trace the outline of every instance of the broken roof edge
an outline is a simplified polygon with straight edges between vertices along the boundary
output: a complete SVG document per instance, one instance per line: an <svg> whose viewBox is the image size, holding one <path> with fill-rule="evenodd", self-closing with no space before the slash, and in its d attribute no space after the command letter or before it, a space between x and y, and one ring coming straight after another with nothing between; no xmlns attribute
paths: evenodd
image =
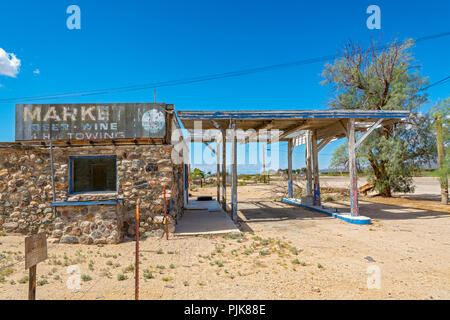
<svg viewBox="0 0 450 320"><path fill-rule="evenodd" d="M360 119L377 119L381 118L400 119L407 118L410 113L409 111L397 110L390 110L386 111L382 110L353 110L339 109L337 110L254 110L232 111L177 111L177 115L181 121L186 120L227 120L231 119L240 120L252 119L257 120L288 119L347 119L351 118Z"/></svg>

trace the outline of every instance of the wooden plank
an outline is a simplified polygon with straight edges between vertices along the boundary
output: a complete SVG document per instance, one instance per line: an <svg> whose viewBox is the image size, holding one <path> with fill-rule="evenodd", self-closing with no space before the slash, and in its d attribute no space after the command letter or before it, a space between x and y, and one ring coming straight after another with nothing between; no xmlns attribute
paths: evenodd
<svg viewBox="0 0 450 320"><path fill-rule="evenodd" d="M33 266L29 268L29 283L28 300L35 300L36 296L36 277L37 265L33 265Z"/></svg>
<svg viewBox="0 0 450 320"><path fill-rule="evenodd" d="M216 152L207 141L203 141L203 142L206 146L207 147L208 147L215 156Z"/></svg>
<svg viewBox="0 0 450 320"><path fill-rule="evenodd" d="M304 126L305 122L306 121L300 121L300 122L282 131L284 132L279 136L279 139L282 139L290 135L302 130Z"/></svg>
<svg viewBox="0 0 450 320"><path fill-rule="evenodd" d="M323 148L324 147L332 140L332 137L330 137L322 139L318 146L318 152L320 152Z"/></svg>
<svg viewBox="0 0 450 320"><path fill-rule="evenodd" d="M263 124L256 128L255 127L255 132L254 132L248 136L248 140L251 141L258 135L260 130L271 130L274 125L274 121L270 121L268 122Z"/></svg>
<svg viewBox="0 0 450 320"><path fill-rule="evenodd" d="M323 118L334 119L340 119L355 118L360 119L375 118L394 118L399 119L408 117L409 113L408 111L399 111L395 110L391 111L365 110L266 110L257 110L253 111L178 111L178 117L182 120L201 120L212 119L216 120L225 119L259 119L263 120L282 119L319 119Z"/></svg>
<svg viewBox="0 0 450 320"><path fill-rule="evenodd" d="M306 172L306 188L307 196L311 196L313 195L312 190L312 167L311 146L311 132L309 129L306 134L305 154Z"/></svg>
<svg viewBox="0 0 450 320"><path fill-rule="evenodd" d="M314 130L312 134L312 147L313 167L314 185L313 198L313 202L315 206L321 206L320 191L319 172L318 153L317 134L317 130Z"/></svg>
<svg viewBox="0 0 450 320"><path fill-rule="evenodd" d="M348 144L349 162L350 186L350 206L352 216L359 216L358 196L357 179L356 162L355 139L355 119L349 119L347 127Z"/></svg>
<svg viewBox="0 0 450 320"><path fill-rule="evenodd" d="M217 161L216 176L217 194L217 202L220 203L220 163L220 142L221 141L217 140L216 145L216 163Z"/></svg>
<svg viewBox="0 0 450 320"><path fill-rule="evenodd" d="M232 143L232 195L231 193L232 201L232 219L237 222L237 138L235 128L235 123L233 120L232 125L232 129L234 132Z"/></svg>
<svg viewBox="0 0 450 320"><path fill-rule="evenodd" d="M367 129L367 130L358 140L355 144L355 150L359 147L362 142L382 123L383 119L378 119L377 122Z"/></svg>
<svg viewBox="0 0 450 320"><path fill-rule="evenodd" d="M35 234L25 237L25 269L28 269L38 263L43 261L47 259L47 241L45 232Z"/></svg>
<svg viewBox="0 0 450 320"><path fill-rule="evenodd" d="M292 163L293 145L293 141L291 138L288 142L288 190L289 198L293 198L293 188L292 169Z"/></svg>

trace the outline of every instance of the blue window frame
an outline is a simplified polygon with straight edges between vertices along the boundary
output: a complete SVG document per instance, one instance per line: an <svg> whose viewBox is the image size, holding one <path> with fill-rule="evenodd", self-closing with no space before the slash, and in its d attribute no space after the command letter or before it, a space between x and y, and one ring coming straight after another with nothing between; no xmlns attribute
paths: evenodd
<svg viewBox="0 0 450 320"><path fill-rule="evenodd" d="M92 156L70 156L69 161L69 194L92 193L102 193L117 192L117 164L115 155L94 155Z"/></svg>

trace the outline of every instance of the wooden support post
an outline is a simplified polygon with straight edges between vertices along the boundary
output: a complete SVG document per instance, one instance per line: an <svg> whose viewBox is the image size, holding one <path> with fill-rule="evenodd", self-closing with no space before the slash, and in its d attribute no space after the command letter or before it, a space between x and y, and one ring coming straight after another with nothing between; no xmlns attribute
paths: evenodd
<svg viewBox="0 0 450 320"><path fill-rule="evenodd" d="M313 166L314 184L313 203L316 207L321 205L320 192L319 171L318 154L317 132L317 130L314 130L312 136L312 148Z"/></svg>
<svg viewBox="0 0 450 320"><path fill-rule="evenodd" d="M35 300L36 296L36 273L37 265L34 265L29 268L29 287L28 300Z"/></svg>
<svg viewBox="0 0 450 320"><path fill-rule="evenodd" d="M292 163L293 145L293 141L294 140L290 139L288 141L288 194L289 198L293 198L293 189L292 168Z"/></svg>
<svg viewBox="0 0 450 320"><path fill-rule="evenodd" d="M226 131L222 129L222 207L225 212L226 210L226 181L227 183L226 174Z"/></svg>
<svg viewBox="0 0 450 320"><path fill-rule="evenodd" d="M312 190L312 176L311 145L311 132L309 129L306 134L305 153L306 173L306 190L307 196L311 196L313 195Z"/></svg>
<svg viewBox="0 0 450 320"><path fill-rule="evenodd" d="M219 140L217 140L216 145L217 145L216 150L216 154L217 170L216 175L217 193L217 202L220 203L220 144Z"/></svg>
<svg viewBox="0 0 450 320"><path fill-rule="evenodd" d="M351 216L359 216L358 197L357 178L356 163L355 140L355 120L352 118L348 120L347 129L348 144L349 162L350 187L350 198Z"/></svg>
<svg viewBox="0 0 450 320"><path fill-rule="evenodd" d="M232 145L232 192L231 196L232 200L232 219L237 222L237 139L235 127L235 123L233 120L232 127L233 133L232 138L233 136Z"/></svg>
<svg viewBox="0 0 450 320"><path fill-rule="evenodd" d="M263 157L263 182L266 183L267 183L266 179L265 162L265 158L266 148L263 142L262 159Z"/></svg>

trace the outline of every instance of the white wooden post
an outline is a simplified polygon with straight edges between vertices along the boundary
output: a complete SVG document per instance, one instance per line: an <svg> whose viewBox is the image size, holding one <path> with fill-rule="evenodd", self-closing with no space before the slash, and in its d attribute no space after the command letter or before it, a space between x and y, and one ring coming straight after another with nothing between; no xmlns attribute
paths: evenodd
<svg viewBox="0 0 450 320"><path fill-rule="evenodd" d="M313 163L314 185L314 195L313 193L314 198L313 203L316 207L321 205L320 192L319 172L318 153L317 134L317 130L314 130L312 136L312 151Z"/></svg>
<svg viewBox="0 0 450 320"><path fill-rule="evenodd" d="M218 139L216 142L216 154L217 170L216 175L217 193L217 202L220 203L220 142Z"/></svg>
<svg viewBox="0 0 450 320"><path fill-rule="evenodd" d="M352 118L348 120L347 129L348 144L349 162L350 187L350 198L351 216L359 216L358 198L357 179L356 163L355 140L355 119Z"/></svg>
<svg viewBox="0 0 450 320"><path fill-rule="evenodd" d="M226 212L226 181L227 183L226 174L226 131L222 129L222 207L225 212Z"/></svg>
<svg viewBox="0 0 450 320"><path fill-rule="evenodd" d="M290 139L288 141L288 194L289 198L293 198L293 188L292 169L292 163L293 145L293 141L294 140Z"/></svg>
<svg viewBox="0 0 450 320"><path fill-rule="evenodd" d="M311 153L311 131L307 130L306 134L305 153L306 173L306 190L307 196L311 196L313 195L312 190L312 174Z"/></svg>
<svg viewBox="0 0 450 320"><path fill-rule="evenodd" d="M232 195L231 193L232 201L232 219L237 222L237 139L235 127L235 123L233 120L232 127L232 132L233 130L232 139L232 191Z"/></svg>

